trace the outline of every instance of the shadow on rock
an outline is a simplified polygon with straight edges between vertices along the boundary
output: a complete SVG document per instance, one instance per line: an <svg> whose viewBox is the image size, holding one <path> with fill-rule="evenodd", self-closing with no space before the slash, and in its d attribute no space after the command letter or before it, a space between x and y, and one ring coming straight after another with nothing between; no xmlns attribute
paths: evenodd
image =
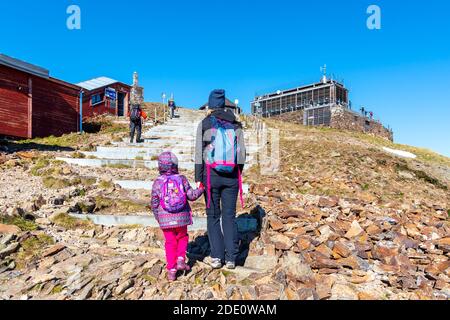
<svg viewBox="0 0 450 320"><path fill-rule="evenodd" d="M64 151L71 152L76 150L70 147L65 147L57 145L49 145L34 143L17 143L13 141L7 140L0 140L0 151L8 153L13 153L23 151L39 151L43 152L48 151Z"/></svg>
<svg viewBox="0 0 450 320"><path fill-rule="evenodd" d="M236 263L238 265L243 266L249 254L250 246L253 240L259 237L263 228L264 218L266 214L264 209L258 205L250 213L241 215L237 217L236 222L238 229L239 247L239 251ZM189 243L187 256L189 257L190 263L192 266L197 261L202 261L210 255L211 251L207 232L203 235L199 236Z"/></svg>

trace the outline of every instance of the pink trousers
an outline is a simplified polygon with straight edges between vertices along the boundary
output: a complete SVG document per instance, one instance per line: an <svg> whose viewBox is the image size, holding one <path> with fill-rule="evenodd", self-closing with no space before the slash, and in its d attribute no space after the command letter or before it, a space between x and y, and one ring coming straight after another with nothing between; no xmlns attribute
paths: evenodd
<svg viewBox="0 0 450 320"><path fill-rule="evenodd" d="M176 269L178 257L185 259L189 239L187 226L182 227L163 230L165 238L165 245L167 264L167 270Z"/></svg>

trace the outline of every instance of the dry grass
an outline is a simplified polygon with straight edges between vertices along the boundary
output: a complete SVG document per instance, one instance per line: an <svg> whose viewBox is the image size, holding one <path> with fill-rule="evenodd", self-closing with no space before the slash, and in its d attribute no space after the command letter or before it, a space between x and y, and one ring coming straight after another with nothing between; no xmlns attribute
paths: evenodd
<svg viewBox="0 0 450 320"><path fill-rule="evenodd" d="M16 254L15 260L16 266L18 270L25 268L28 263L35 259L40 258L41 254L44 249L50 245L54 244L53 238L43 233L41 233L32 236L25 240L21 242L21 247L20 251Z"/></svg>
<svg viewBox="0 0 450 320"><path fill-rule="evenodd" d="M56 215L56 216L52 218L52 222L59 226L69 230L83 229L86 230L95 228L95 225L90 221L77 219L70 216L66 213L61 213Z"/></svg>
<svg viewBox="0 0 450 320"><path fill-rule="evenodd" d="M266 121L270 128L280 129L280 154L281 164L280 171L271 176L262 175L259 167L255 166L246 172L246 181L252 184L272 183L279 187L281 191L291 195L304 194L338 196L346 198L358 198L365 201L387 203L391 201L412 202L416 199L422 199L432 203L440 202L444 204L450 202L450 196L446 182L442 177L426 168L417 169L413 163L420 162L432 167L445 165L450 170L450 159L431 152L418 148L396 145L386 140L368 135L325 128L314 128L270 119ZM390 155L382 150L382 145L415 153L419 156L414 162ZM400 171L406 171L413 174L411 180L401 176Z"/></svg>

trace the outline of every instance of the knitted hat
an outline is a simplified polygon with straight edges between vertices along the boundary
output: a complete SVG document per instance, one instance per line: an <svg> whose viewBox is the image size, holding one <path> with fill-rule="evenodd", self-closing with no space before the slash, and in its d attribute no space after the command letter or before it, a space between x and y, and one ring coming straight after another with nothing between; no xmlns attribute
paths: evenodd
<svg viewBox="0 0 450 320"><path fill-rule="evenodd" d="M225 107L225 90L221 89L218 89L214 90L210 93L208 105L210 109L214 109L223 108Z"/></svg>
<svg viewBox="0 0 450 320"><path fill-rule="evenodd" d="M158 161L158 166L160 174L165 174L169 175L174 174L178 174L178 160L176 156L176 155L171 152L164 152L159 156Z"/></svg>

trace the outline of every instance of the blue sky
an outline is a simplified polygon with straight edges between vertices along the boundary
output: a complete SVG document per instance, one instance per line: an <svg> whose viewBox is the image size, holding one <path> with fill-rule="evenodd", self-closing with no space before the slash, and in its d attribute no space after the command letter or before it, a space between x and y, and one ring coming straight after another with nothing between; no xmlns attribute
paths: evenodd
<svg viewBox="0 0 450 320"><path fill-rule="evenodd" d="M210 89L225 88L231 100L238 98L246 111L256 92L314 82L320 79L320 66L327 63L329 72L344 80L355 109L362 105L375 112L375 116L394 129L396 142L425 147L450 157L450 101L447 95L450 89L450 2L446 0L415 1L399 0L354 0L338 1L330 0L314 1L292 0L263 1L243 0L148 1L86 0L24 0L20 1L2 1L0 12L0 52L50 69L52 76L71 82L77 82L104 75L130 83L133 71L138 71L148 101L159 101L162 92L174 93L178 104L193 107L199 106L206 102ZM373 3L381 7L383 29L372 31L366 28L366 8ZM66 7L75 3L81 7L82 29L70 31L66 27Z"/></svg>

